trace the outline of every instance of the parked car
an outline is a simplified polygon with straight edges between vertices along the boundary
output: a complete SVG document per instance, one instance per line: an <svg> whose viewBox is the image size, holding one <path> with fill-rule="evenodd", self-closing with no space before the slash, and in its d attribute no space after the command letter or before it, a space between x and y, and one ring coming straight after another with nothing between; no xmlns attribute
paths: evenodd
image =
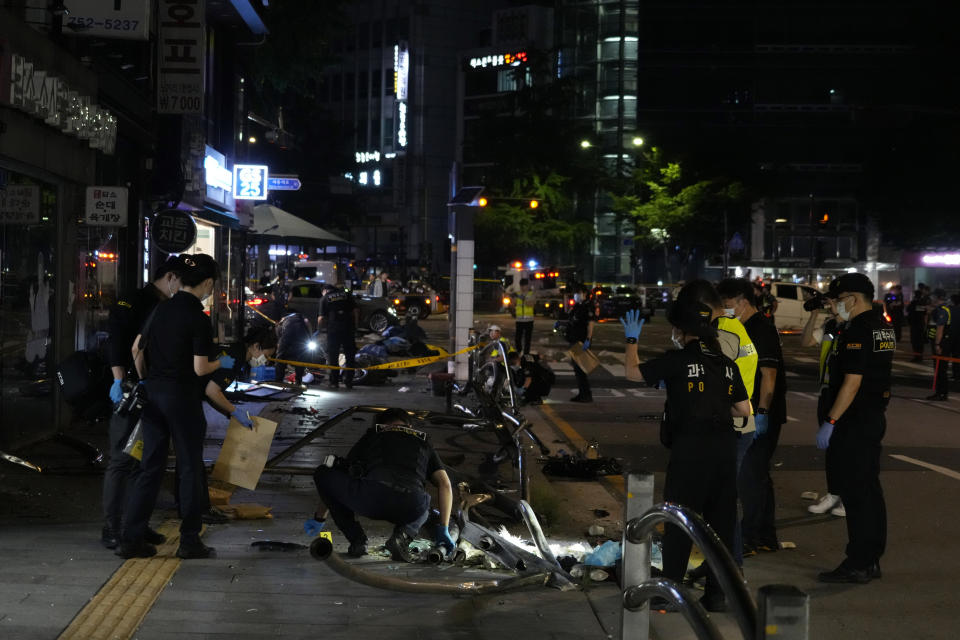
<svg viewBox="0 0 960 640"><path fill-rule="evenodd" d="M410 316L422 319L427 317L435 310L438 300L437 294L427 283L416 280L412 280L403 285L390 291L390 299L398 315Z"/></svg>
<svg viewBox="0 0 960 640"><path fill-rule="evenodd" d="M652 315L651 309L645 307L643 300L632 287L623 285L615 287L600 287L593 289L594 297L598 304L598 318L622 318L628 310L637 309L641 311L641 317L648 320Z"/></svg>
<svg viewBox="0 0 960 640"><path fill-rule="evenodd" d="M380 333L398 322L397 313L388 299L380 297L374 297L361 293L354 292L354 298L358 304L360 311L360 325L358 329ZM314 330L316 322L322 290L323 283L311 280L296 280L288 285L287 309L302 313L310 322Z"/></svg>
<svg viewBox="0 0 960 640"><path fill-rule="evenodd" d="M774 314L775 324L779 331L797 331L801 330L809 318L810 312L803 310L803 303L818 291L813 287L806 285L783 282L774 282L770 284L771 292L777 300L777 308ZM822 324L825 320L827 314L819 314L817 323Z"/></svg>

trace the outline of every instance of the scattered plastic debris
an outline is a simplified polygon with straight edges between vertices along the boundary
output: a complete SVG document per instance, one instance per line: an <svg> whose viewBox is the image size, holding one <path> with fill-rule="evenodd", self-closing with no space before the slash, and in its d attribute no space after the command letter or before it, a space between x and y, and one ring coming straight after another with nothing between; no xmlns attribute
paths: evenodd
<svg viewBox="0 0 960 640"><path fill-rule="evenodd" d="M582 564L590 566L608 567L614 565L621 556L621 547L620 543L612 540L608 540L594 549L582 559Z"/></svg>
<svg viewBox="0 0 960 640"><path fill-rule="evenodd" d="M598 536L603 534L606 529L602 526L597 524L593 524L589 526L587 533L591 536Z"/></svg>
<svg viewBox="0 0 960 640"><path fill-rule="evenodd" d="M616 459L611 457L591 459L580 458L568 455L564 456L556 455L547 458L543 468L543 473L551 476L590 479L600 476L623 474L622 464Z"/></svg>
<svg viewBox="0 0 960 640"><path fill-rule="evenodd" d="M805 491L801 493L801 499L814 501L819 498L818 492L814 491Z"/></svg>
<svg viewBox="0 0 960 640"><path fill-rule="evenodd" d="M797 547L796 543L789 541L781 541L779 544L781 549L796 549Z"/></svg>
<svg viewBox="0 0 960 640"><path fill-rule="evenodd" d="M397 389L398 392L403 393L409 392L409 387L405 386L404 386Z"/></svg>

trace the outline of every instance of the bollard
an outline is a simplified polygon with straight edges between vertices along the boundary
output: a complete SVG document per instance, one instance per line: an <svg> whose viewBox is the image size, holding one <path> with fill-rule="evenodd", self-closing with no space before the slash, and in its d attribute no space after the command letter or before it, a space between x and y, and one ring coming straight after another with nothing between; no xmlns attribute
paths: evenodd
<svg viewBox="0 0 960 640"><path fill-rule="evenodd" d="M627 541L625 526L622 544L622 559L621 588L642 584L650 578L650 542L649 538L639 545ZM652 473L627 473L625 477L626 500L624 518L625 523L640 517L653 506L654 477ZM621 625L621 640L647 640L649 636L649 605L645 604L637 610L623 609Z"/></svg>
<svg viewBox="0 0 960 640"><path fill-rule="evenodd" d="M759 614L757 620L758 627L756 636L757 640L809 640L809 595L791 585L765 585L758 590L758 601Z"/></svg>

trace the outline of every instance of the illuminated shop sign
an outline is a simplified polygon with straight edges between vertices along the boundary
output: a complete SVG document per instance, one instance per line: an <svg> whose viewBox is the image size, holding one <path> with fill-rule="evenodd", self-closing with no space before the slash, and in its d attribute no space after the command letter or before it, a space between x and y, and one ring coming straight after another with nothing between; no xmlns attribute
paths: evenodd
<svg viewBox="0 0 960 640"><path fill-rule="evenodd" d="M93 103L92 99L72 89L66 81L40 68L27 58L15 53L0 56L0 79L5 79L0 84L0 103L10 105L40 119L68 135L87 141L90 147L101 150L104 154L113 155L117 134L117 119L108 111Z"/></svg>
<svg viewBox="0 0 960 640"><path fill-rule="evenodd" d="M233 166L233 195L235 199L266 200L268 193L269 170L266 165L238 165Z"/></svg>
<svg viewBox="0 0 960 640"><path fill-rule="evenodd" d="M921 256L921 263L928 266L951 267L960 267L960 253L929 253Z"/></svg>
<svg viewBox="0 0 960 640"><path fill-rule="evenodd" d="M228 191L232 191L233 185L233 173L224 165L226 164L224 155L206 145L204 162L205 176L205 180L207 187L211 187Z"/></svg>
<svg viewBox="0 0 960 640"><path fill-rule="evenodd" d="M394 93L397 100L406 101L408 96L409 62L409 54L408 45L404 40L394 46Z"/></svg>
<svg viewBox="0 0 960 640"><path fill-rule="evenodd" d="M406 148L408 143L407 126L407 104L404 102L399 102L398 105L397 130L397 142L400 148Z"/></svg>
<svg viewBox="0 0 960 640"><path fill-rule="evenodd" d="M373 162L379 162L381 158L381 155L379 151L366 151L362 152L355 152L355 160L357 164L363 164Z"/></svg>
<svg viewBox="0 0 960 640"><path fill-rule="evenodd" d="M469 66L474 69L481 69L491 67L505 67L503 66L516 67L527 62L527 51L498 54L493 54L469 58Z"/></svg>

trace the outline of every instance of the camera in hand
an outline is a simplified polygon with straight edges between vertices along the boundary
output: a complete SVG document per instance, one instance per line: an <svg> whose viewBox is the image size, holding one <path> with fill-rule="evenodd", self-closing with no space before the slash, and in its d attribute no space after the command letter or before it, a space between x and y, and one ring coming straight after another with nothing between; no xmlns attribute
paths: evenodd
<svg viewBox="0 0 960 640"><path fill-rule="evenodd" d="M125 417L132 412L141 412L145 403L146 399L145 387L141 384L136 384L129 393L125 395L123 400L116 405L115 412L117 415Z"/></svg>
<svg viewBox="0 0 960 640"><path fill-rule="evenodd" d="M811 311L827 307L827 300L825 296L818 292L814 292L811 298L804 302L803 307L804 311Z"/></svg>

